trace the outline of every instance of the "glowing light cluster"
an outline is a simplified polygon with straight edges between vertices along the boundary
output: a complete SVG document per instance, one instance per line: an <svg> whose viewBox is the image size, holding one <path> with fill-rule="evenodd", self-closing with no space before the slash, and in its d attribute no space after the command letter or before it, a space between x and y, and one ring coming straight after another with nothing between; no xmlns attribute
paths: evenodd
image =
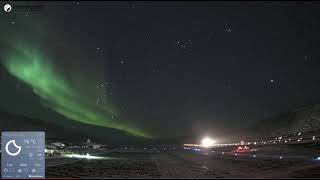
<svg viewBox="0 0 320 180"><path fill-rule="evenodd" d="M69 158L85 159L107 159L106 157L92 156L87 153L86 155L76 154L65 154L62 156Z"/></svg>
<svg viewBox="0 0 320 180"><path fill-rule="evenodd" d="M206 137L202 139L201 144L202 146L207 147L213 146L215 143L215 141L208 137Z"/></svg>

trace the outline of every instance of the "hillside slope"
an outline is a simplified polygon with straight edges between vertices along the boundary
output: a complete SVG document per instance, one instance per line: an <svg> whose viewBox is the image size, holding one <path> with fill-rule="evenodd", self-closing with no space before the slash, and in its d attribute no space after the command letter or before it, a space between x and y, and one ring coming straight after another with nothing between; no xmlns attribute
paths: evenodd
<svg viewBox="0 0 320 180"><path fill-rule="evenodd" d="M65 120L59 123L41 119L27 117L23 115L19 115L5 112L0 112L0 131L45 131L46 135L46 140L52 141L77 142L84 142L88 138L89 138L97 142L116 145L121 144L129 143L129 142L133 143L141 141L141 139L130 136L120 131L113 129L83 124L73 121L65 119Z"/></svg>
<svg viewBox="0 0 320 180"><path fill-rule="evenodd" d="M248 137L266 137L275 136L294 133L301 132L320 131L320 104L306 106L294 109L286 113L277 116L262 120L253 126L245 130L248 133L243 133L243 136Z"/></svg>

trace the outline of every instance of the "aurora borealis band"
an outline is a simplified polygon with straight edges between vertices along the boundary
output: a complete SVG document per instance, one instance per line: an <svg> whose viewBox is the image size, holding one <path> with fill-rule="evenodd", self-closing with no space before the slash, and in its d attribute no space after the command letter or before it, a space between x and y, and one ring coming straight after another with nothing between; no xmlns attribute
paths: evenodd
<svg viewBox="0 0 320 180"><path fill-rule="evenodd" d="M16 47L16 51L7 54L4 58L3 64L9 73L32 88L33 92L40 97L41 103L42 105L47 107L69 119L77 121L82 123L105 127L120 130L137 137L150 137L149 135L138 129L123 122L122 123L111 118L114 115L118 113L112 106L100 107L87 99L77 90L60 74L52 66L37 49Z"/></svg>

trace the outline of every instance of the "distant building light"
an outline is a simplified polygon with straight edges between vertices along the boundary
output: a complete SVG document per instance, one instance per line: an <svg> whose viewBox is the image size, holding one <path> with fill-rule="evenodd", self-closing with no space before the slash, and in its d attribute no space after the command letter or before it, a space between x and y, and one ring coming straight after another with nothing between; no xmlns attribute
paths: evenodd
<svg viewBox="0 0 320 180"><path fill-rule="evenodd" d="M315 136L313 136L312 140L314 141L315 140Z"/></svg>
<svg viewBox="0 0 320 180"><path fill-rule="evenodd" d="M207 147L213 146L215 144L215 140L212 139L208 137L206 137L202 139L201 144L202 146Z"/></svg>

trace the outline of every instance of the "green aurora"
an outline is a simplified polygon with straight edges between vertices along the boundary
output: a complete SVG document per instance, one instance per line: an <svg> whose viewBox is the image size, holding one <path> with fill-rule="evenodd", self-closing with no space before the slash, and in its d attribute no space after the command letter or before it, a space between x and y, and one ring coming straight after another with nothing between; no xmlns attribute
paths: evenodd
<svg viewBox="0 0 320 180"><path fill-rule="evenodd" d="M33 92L40 97L42 105L51 109L69 119L83 123L93 125L116 129L137 137L151 138L151 135L144 132L127 123L112 119L112 115L117 113L116 109L111 106L100 107L91 101L82 96L79 91L72 87L71 83L66 80L61 73L57 73L50 61L46 61L43 55L35 49L21 47L16 47L16 51L12 53L8 53L4 58L3 64L9 73L32 88Z"/></svg>

